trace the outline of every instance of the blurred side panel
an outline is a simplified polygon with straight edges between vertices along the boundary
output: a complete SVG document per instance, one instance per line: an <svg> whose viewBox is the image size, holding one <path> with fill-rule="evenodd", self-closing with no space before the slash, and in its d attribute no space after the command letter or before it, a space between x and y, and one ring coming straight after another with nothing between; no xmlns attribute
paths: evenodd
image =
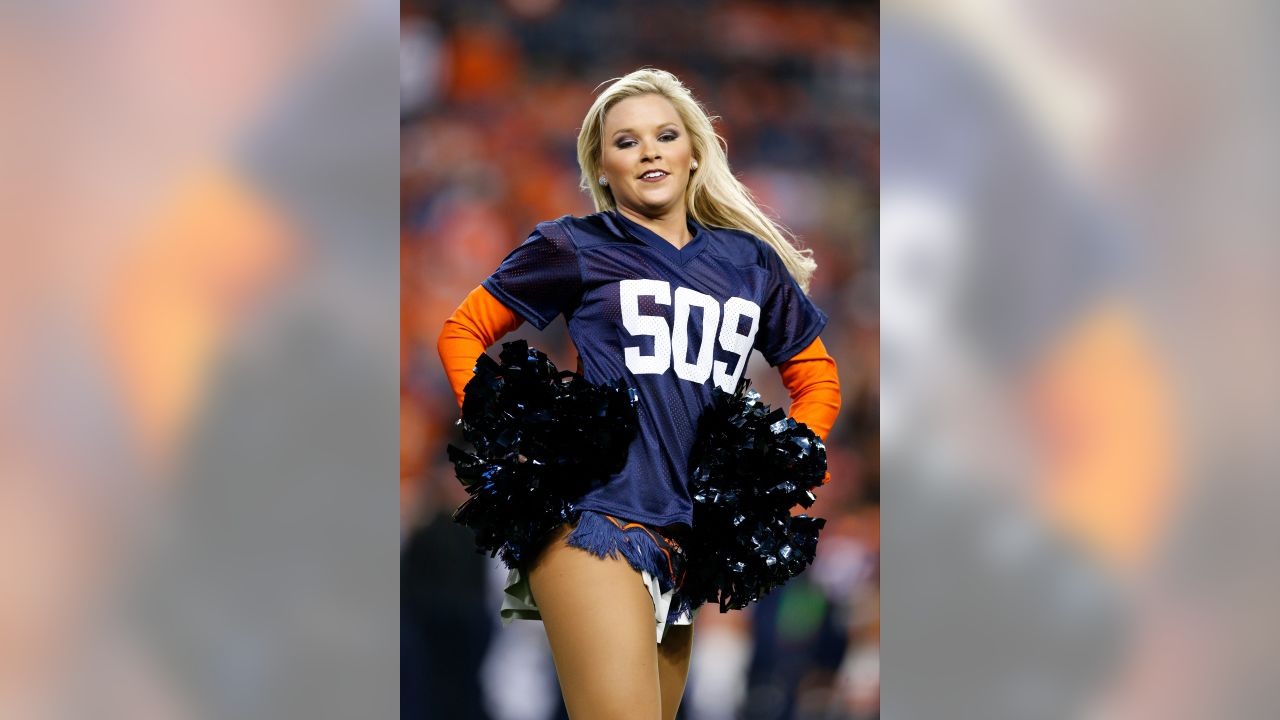
<svg viewBox="0 0 1280 720"><path fill-rule="evenodd" d="M1276 8L1268 3L1102 2L957 3L905 0L888 4L882 34L882 447L884 458L883 709L886 718L1206 718L1271 716L1277 701L1273 637L1279 576L1273 563L1279 335L1273 317L1280 271L1276 204L1279 94L1269 76L1275 63Z"/></svg>
<svg viewBox="0 0 1280 720"><path fill-rule="evenodd" d="M6 3L0 10L0 85L7 101L0 128L0 382L0 668L0 717L53 718L391 717L397 710L397 356L397 6L380 0L164 2L109 0L98 3Z"/></svg>

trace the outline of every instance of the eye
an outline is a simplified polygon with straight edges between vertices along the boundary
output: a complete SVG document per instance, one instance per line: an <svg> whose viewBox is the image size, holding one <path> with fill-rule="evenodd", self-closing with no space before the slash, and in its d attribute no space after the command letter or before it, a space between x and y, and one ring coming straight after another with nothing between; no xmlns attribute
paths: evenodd
<svg viewBox="0 0 1280 720"><path fill-rule="evenodd" d="M659 139L664 142L670 142L674 140L679 137L679 134L673 131L668 131L659 136Z"/></svg>
<svg viewBox="0 0 1280 720"><path fill-rule="evenodd" d="M615 143L615 147L619 149L624 149L635 145L635 141L629 138L624 138L619 140Z"/></svg>

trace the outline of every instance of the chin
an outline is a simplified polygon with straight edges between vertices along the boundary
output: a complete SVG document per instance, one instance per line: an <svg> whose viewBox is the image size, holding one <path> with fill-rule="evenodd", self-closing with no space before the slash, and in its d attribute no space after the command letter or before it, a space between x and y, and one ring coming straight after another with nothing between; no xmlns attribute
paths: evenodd
<svg viewBox="0 0 1280 720"><path fill-rule="evenodd" d="M679 204L680 195L641 195L635 199L639 207L651 212L661 214L673 209Z"/></svg>
<svg viewBox="0 0 1280 720"><path fill-rule="evenodd" d="M677 208L674 203L658 204L654 204L644 203L639 206L639 211L644 215L648 217L655 218L666 216Z"/></svg>

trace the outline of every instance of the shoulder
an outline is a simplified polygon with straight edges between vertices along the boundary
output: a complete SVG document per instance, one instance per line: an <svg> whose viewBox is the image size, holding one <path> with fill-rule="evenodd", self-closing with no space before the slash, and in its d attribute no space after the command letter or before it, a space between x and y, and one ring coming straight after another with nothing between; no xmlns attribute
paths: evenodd
<svg viewBox="0 0 1280 720"><path fill-rule="evenodd" d="M524 244L535 249L539 255L568 256L576 255L578 248L576 240L576 235L568 221L576 219L571 216L562 217L537 223Z"/></svg>
<svg viewBox="0 0 1280 720"><path fill-rule="evenodd" d="M545 238L554 242L558 241L563 242L571 242L571 235L569 229L564 225L564 221L573 217L567 215L560 218L539 222L531 235L535 237Z"/></svg>
<svg viewBox="0 0 1280 720"><path fill-rule="evenodd" d="M579 217L571 215L567 215L538 224L535 231L550 240L565 244L567 249L580 250L616 241L622 234L608 214L602 212Z"/></svg>

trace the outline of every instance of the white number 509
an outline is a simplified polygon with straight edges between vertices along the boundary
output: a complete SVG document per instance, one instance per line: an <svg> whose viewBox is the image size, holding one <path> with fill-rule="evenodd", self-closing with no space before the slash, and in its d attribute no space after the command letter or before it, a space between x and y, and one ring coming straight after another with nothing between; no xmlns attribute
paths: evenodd
<svg viewBox="0 0 1280 720"><path fill-rule="evenodd" d="M654 304L672 306L671 284L658 280L638 279L621 281L619 285L623 325L632 336L651 336L653 340L653 354L643 354L637 345L624 348L625 363L633 374L662 374L674 366L676 377L702 385L714 373L715 384L727 392L733 392L744 367L758 329L760 309L754 302L733 296L721 306L713 297L684 287L677 287L674 294L673 330L664 316L640 314L639 301L640 296L652 297ZM688 326L692 307L701 309L700 345L693 362L689 362L689 339ZM718 337L720 348L738 356L731 372L726 362L713 360L713 344ZM738 328L742 317L750 318L750 328L744 335Z"/></svg>

